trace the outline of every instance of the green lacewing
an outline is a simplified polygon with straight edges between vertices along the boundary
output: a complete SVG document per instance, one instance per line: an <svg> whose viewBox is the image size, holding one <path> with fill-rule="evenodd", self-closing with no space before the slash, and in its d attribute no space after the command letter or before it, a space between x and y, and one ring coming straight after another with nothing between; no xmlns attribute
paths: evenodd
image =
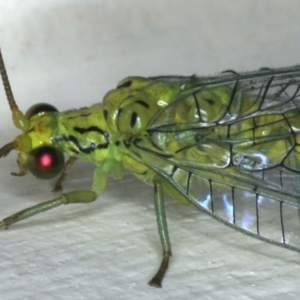
<svg viewBox="0 0 300 300"><path fill-rule="evenodd" d="M0 157L5 157L12 150L17 150L19 171L12 175L21 176L31 173L38 178L48 179L59 175L54 190L61 193L59 197L28 208L0 221L0 227L7 227L21 220L64 204L77 203L89 203L97 199L106 187L107 179L111 175L116 179L121 179L125 170L130 172L139 179L152 186L154 190L154 201L159 234L163 251L163 257L157 272L148 284L159 288L169 264L171 249L164 206L164 192L183 204L192 204L223 223L254 237L300 252L299 225L300 171L300 66L277 69L263 69L253 72L239 73L227 71L215 76L186 76L126 77L104 96L103 101L88 108L61 112L50 104L40 103L33 106L24 114L19 110L12 93L2 57L0 52L0 70L14 124L21 132L15 139L0 149ZM62 184L74 163L78 159L95 163L93 183L91 189L62 193ZM70 158L64 162L64 153Z"/></svg>

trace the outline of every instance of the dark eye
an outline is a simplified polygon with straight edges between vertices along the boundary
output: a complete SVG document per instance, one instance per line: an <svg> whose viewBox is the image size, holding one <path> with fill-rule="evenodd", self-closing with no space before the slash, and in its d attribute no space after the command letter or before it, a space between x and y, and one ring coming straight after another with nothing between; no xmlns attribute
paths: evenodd
<svg viewBox="0 0 300 300"><path fill-rule="evenodd" d="M54 177L58 175L62 170L64 166L64 156L62 152L53 147L49 146L41 146L31 151L27 159L27 166L30 172L35 176L42 179L49 179Z"/></svg>
<svg viewBox="0 0 300 300"><path fill-rule="evenodd" d="M28 120L35 115L40 114L42 114L46 112L58 112L58 110L53 106L49 104L45 103L39 103L30 107L27 111L25 115Z"/></svg>

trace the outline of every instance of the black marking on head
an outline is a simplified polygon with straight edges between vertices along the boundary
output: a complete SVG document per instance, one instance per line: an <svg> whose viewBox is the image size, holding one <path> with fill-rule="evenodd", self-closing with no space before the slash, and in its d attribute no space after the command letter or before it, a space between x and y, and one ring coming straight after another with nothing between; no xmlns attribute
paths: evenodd
<svg viewBox="0 0 300 300"><path fill-rule="evenodd" d="M96 126L92 126L85 128L75 126L73 129L75 130L73 131L79 132L77 133L83 134L87 132L97 132L103 135L107 135L107 132Z"/></svg>
<svg viewBox="0 0 300 300"><path fill-rule="evenodd" d="M134 102L137 103L148 109L149 107L148 103L144 102L146 101L141 100L138 100Z"/></svg>
<svg viewBox="0 0 300 300"><path fill-rule="evenodd" d="M65 141L69 141L73 143L79 150L80 151L86 154L89 154L97 149L104 149L108 148L109 144L108 142L104 143L105 144L100 144L96 145L95 143L91 143L89 147L86 148L82 147L76 137L71 135L67 136L64 135L62 138ZM71 151L75 152L74 151L74 150Z"/></svg>
<svg viewBox="0 0 300 300"><path fill-rule="evenodd" d="M137 120L138 114L135 112L133 112L131 116L130 125L132 129L135 125Z"/></svg>
<svg viewBox="0 0 300 300"><path fill-rule="evenodd" d="M70 141L77 146L78 149L82 152L87 154L91 153L92 150L89 148L83 148L79 143L76 137L71 135L69 135L69 136L65 138L67 139L65 140Z"/></svg>
<svg viewBox="0 0 300 300"><path fill-rule="evenodd" d="M104 143L106 144L98 144L96 148L97 149L107 149L109 145L109 143Z"/></svg>
<svg viewBox="0 0 300 300"><path fill-rule="evenodd" d="M117 146L121 145L120 144L120 141L116 141L115 144Z"/></svg>
<svg viewBox="0 0 300 300"><path fill-rule="evenodd" d="M109 136L109 134L107 132L96 126L92 126L85 128L75 126L73 129L75 131L81 134L84 134L88 132L95 132L99 133L104 136L107 142L108 142Z"/></svg>

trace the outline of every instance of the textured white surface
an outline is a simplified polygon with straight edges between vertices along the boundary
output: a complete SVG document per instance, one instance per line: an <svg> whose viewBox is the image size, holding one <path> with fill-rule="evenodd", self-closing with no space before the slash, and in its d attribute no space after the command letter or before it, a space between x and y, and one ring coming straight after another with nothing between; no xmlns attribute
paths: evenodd
<svg viewBox="0 0 300 300"><path fill-rule="evenodd" d="M119 80L128 75L196 74L207 75L226 69L241 71L252 70L264 66L276 67L299 64L300 34L299 1L201 1L197 0L123 1L79 1L1 0L0 5L0 43L15 96L22 110L37 102L52 103L61 110L89 105L101 100L106 91L114 87ZM39 299L188 299L299 299L300 291L299 281L300 263L299 254L249 238L216 222L192 207L184 207L173 201L167 200L167 212L173 251L173 257L162 289L151 288L146 284L156 270L161 258L161 249L156 228L151 189L127 174L123 181L115 182L111 180L105 193L93 204L62 207L17 224L0 233L0 300ZM17 169L15 152L11 154L0 162L0 208L1 218L26 207L54 197L51 193L53 182L37 180L31 176L12 178L9 173ZM77 163L64 190L90 187L92 178L92 166ZM9 142L18 132L13 127L8 107L2 89L0 89L1 108L0 113L0 128L1 144Z"/></svg>

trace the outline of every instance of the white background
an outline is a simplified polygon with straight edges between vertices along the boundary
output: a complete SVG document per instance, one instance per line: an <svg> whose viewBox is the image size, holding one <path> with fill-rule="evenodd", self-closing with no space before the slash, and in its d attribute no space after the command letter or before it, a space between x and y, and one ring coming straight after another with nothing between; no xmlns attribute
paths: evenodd
<svg viewBox="0 0 300 300"><path fill-rule="evenodd" d="M193 74L208 75L227 69L239 71L253 70L263 66L276 67L298 64L300 48L300 5L298 1L226 1L174 0L146 1L136 0L126 1L26 0L0 0L0 43L15 96L20 107L24 112L35 102L47 102L53 104L60 110L82 107L101 101L104 94L127 75L150 76L168 74L189 75ZM0 233L0 298L4 300L35 299L216 299L299 299L300 257L297 253L261 242L225 227L192 207L185 207L171 200L166 201L173 256L162 290L149 287L147 282L155 272L161 260L161 249L156 227L151 188L127 175L121 182L110 181L104 194L93 204L62 207L19 223ZM16 153L12 153L0 162L0 210L1 218L29 206L54 197L51 191L54 181L40 181L29 175L21 179L10 176L10 172L17 170ZM19 131L13 128L8 105L2 89L0 89L0 144L10 142ZM64 190L72 190L89 187L92 179L93 166L77 163Z"/></svg>

